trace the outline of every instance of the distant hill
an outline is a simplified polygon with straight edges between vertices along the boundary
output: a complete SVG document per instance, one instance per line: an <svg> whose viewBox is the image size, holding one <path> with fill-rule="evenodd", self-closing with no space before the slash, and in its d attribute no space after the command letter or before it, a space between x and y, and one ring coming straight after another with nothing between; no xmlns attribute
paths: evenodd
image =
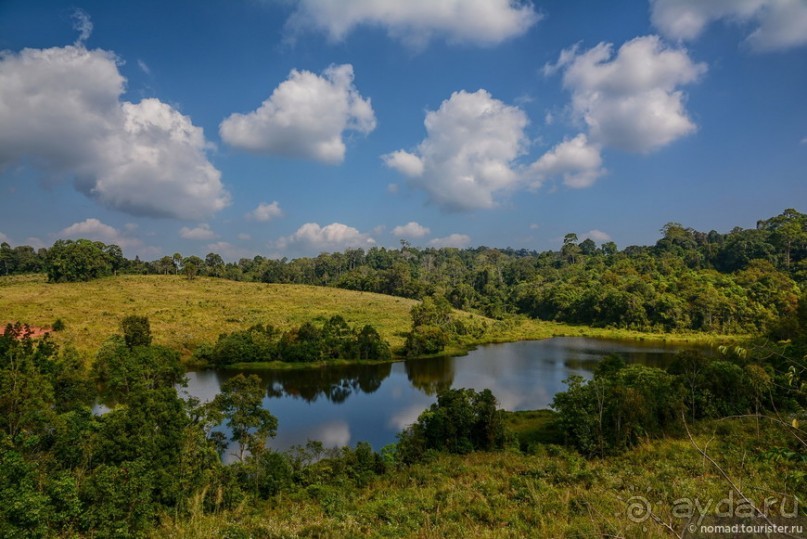
<svg viewBox="0 0 807 539"><path fill-rule="evenodd" d="M0 278L0 324L19 321L42 327L49 326L59 318L65 323L65 330L54 334L59 344L71 343L82 352L93 353L103 341L113 334L120 332L119 325L122 318L133 313L149 317L156 344L165 344L189 354L198 343L215 341L219 334L247 328L255 324L271 324L281 329L288 329L309 320L340 314L352 325L372 324L394 348L401 346L411 323L409 311L417 301L378 294L304 285L288 285L238 282L202 277L190 281L180 276L119 276L78 283L47 284L44 274Z"/></svg>
<svg viewBox="0 0 807 539"><path fill-rule="evenodd" d="M75 283L48 283L44 274L0 277L0 324L18 321L47 329L59 318L64 324L64 330L52 333L57 343L74 345L82 354L92 356L108 337L120 332L120 322L124 316L135 314L149 317L155 342L178 350L187 358L200 343L213 343L220 334L246 329L255 324L271 324L283 331L311 320L324 320L338 313L352 326L373 325L394 350L400 349L411 326L410 310L418 301L394 296L321 286L243 282L207 277L189 280L182 276L166 275L133 276L125 275ZM633 331L570 325L522 318L499 321L463 311L455 311L455 316L461 319L471 318L486 325L489 330L477 341L468 336L464 345L548 338L554 336L580 336L684 342L712 343L717 337L699 333L655 334ZM463 349L455 347L446 353L459 353Z"/></svg>

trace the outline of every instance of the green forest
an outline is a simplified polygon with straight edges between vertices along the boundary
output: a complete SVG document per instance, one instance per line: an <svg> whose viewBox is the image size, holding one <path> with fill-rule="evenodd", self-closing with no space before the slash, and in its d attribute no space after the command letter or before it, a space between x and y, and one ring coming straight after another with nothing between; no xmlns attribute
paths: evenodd
<svg viewBox="0 0 807 539"><path fill-rule="evenodd" d="M127 260L118 246L83 240L58 240L49 250L3 244L0 248L0 276L44 271L51 282L82 281L121 273L142 274L185 274L189 279L202 275L241 281L321 285L419 299L429 296L443 296L453 307L497 318L518 315L578 324L662 332L693 330L720 333L758 333L772 330L782 317L794 314L800 289L807 280L807 216L790 208L777 216L759 221L754 229L736 228L727 233L697 231L677 223L668 223L661 231L662 237L652 246L628 246L620 250L612 241L598 245L590 239L579 241L575 234L567 234L559 251L540 252L482 247L469 249L441 248L415 248L402 240L400 249L350 249L340 253L324 253L315 258L270 259L259 256L226 263L214 252L203 259L178 253L152 261Z"/></svg>
<svg viewBox="0 0 807 539"><path fill-rule="evenodd" d="M670 222L654 246L619 248L567 235L560 251L540 253L507 249L418 249L402 242L401 249L354 250L289 261L257 258L227 264L214 252L203 259L178 254L150 262L125 259L119 247L86 240L58 241L48 250L1 245L0 274L46 273L52 286L128 273L179 274L271 283L313 284L416 298L402 354L412 358L440 353L452 339L484 329L452 314L456 308L503 320L520 317L660 333L695 332L745 336L735 344L712 351L682 351L666 369L627 363L618 354L602 357L590 381L573 375L553 401L551 410L505 413L491 390L440 389L433 404L384 449L362 443L333 450L316 441L281 452L269 447L279 422L262 404L267 391L257 376L239 374L228 379L210 403L179 396L186 369L175 346L154 343L149 318L133 313L119 321L119 329L89 358L47 335L36 338L24 320L9 324L0 338L0 537L410 537L690 537L674 508L681 499L734 497L759 524L807 524L807 244L807 215L790 209L749 229L703 233ZM311 320L282 331L267 324L221 334L194 352L194 361L220 367L246 361L306 362L336 360L390 361L393 351L371 323L354 327L339 315ZM641 520L629 518L632 499L657 503ZM238 448L232 463L223 458L227 446ZM777 499L776 511L763 511L767 499ZM92 412L99 401L109 406L105 414Z"/></svg>

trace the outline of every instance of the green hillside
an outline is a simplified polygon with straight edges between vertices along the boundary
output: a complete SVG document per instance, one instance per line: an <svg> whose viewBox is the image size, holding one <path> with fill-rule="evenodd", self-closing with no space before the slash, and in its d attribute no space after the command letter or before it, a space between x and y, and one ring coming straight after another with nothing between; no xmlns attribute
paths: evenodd
<svg viewBox="0 0 807 539"><path fill-rule="evenodd" d="M188 352L201 342L213 342L220 333L236 331L258 323L269 324L286 329L312 319L340 314L352 325L371 323L394 348L403 344L402 334L408 330L410 322L409 311L416 301L382 295L303 285L280 285L236 282L211 278L199 278L191 281L178 276L119 276L81 283L48 284L44 275L0 278L0 323L21 321L38 326L49 326L57 319L63 319L66 329L55 334L59 343L75 345L81 352L93 352L108 336L119 332L119 322L125 315L136 314L149 317L155 342Z"/></svg>
<svg viewBox="0 0 807 539"><path fill-rule="evenodd" d="M219 334L245 329L257 323L272 324L283 331L309 320L340 314L352 325L372 324L395 350L401 347L411 324L410 309L417 301L380 294L306 285L250 283L203 277L192 280L172 275L118 276L77 283L48 283L44 275L0 276L0 324L19 321L35 326L48 327L59 318L65 323L65 330L54 334L58 343L74 345L81 353L93 354L104 340L119 331L120 319L131 314L148 316L156 343L179 349L187 357L199 343L215 341ZM525 319L516 319L503 322L456 310L457 317L484 321L489 330L477 342L469 341L465 344L473 344L547 338L558 335L661 340L673 342L710 342L716 338L703 334L652 334L624 330L602 329Z"/></svg>

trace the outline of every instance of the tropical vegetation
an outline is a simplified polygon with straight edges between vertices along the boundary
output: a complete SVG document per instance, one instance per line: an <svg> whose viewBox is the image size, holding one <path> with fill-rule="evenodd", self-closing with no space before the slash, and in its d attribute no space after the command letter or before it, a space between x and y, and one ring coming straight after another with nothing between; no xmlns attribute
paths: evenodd
<svg viewBox="0 0 807 539"><path fill-rule="evenodd" d="M444 297L453 307L499 319L515 314L568 323L639 330L672 332L688 330L722 333L756 333L771 330L781 314L792 314L807 277L807 215L789 208L780 215L758 221L755 229L734 228L727 233L697 231L677 223L668 223L661 231L662 237L652 246L628 246L620 250L611 240L598 246L592 239L579 240L576 234L567 234L559 251L541 252L483 247L467 249L443 248L415 248L403 240L400 249L356 249L293 260L258 257L226 263L217 252L202 258L177 253L152 261L126 260L117 246L83 240L59 240L49 249L0 245L0 275L46 271L50 282L83 281L120 273L145 274L181 274L191 280L201 275L252 282L319 285L419 299L430 296Z"/></svg>
<svg viewBox="0 0 807 539"><path fill-rule="evenodd" d="M390 291L419 301L330 289L316 290L376 304L379 325L348 310L349 300L321 312L302 307L280 325L250 318L266 315L247 300L227 329L219 323L218 339L194 340L180 346L141 309L101 315L116 322L89 357L66 338L78 323L68 312L48 312L55 332L39 337L24 323L7 324L0 339L0 537L198 537L449 536L684 537L693 523L714 522L723 499L736 500L756 523L771 524L769 500L774 499L779 523L806 525L807 484L807 318L805 216L791 209L751 230L703 234L671 224L654 247L618 249L568 237L559 253L517 253L504 250L380 250L356 254L351 268L306 275L320 285L346 286L348 276L384 277ZM744 332L753 334L711 354L686 350L666 369L626 363L619 355L602 357L591 379L571 377L548 411L502 412L492 391L439 387L435 402L389 446L375 449L366 443L331 450L315 440L282 453L270 448L279 420L263 404L267 389L256 375L236 374L223 383L219 394L208 403L179 396L186 375L181 356L189 349L197 361L219 366L251 361L328 362L347 358L386 362L396 348L405 356L436 355L515 323L518 315L615 327L663 331ZM122 259L108 246L81 241L59 243L42 255L2 246L4 271L45 270L55 295L72 286L91 287L106 281L156 288L155 282L114 276L149 264ZM185 294L175 308L223 309L197 291L236 284L223 279L248 275L239 265L190 261L179 267L172 256L173 274L191 265L184 277L158 277ZM311 261L252 261L282 273L261 273L260 280L283 280L285 268L313 268L348 256L334 253ZM32 285L31 277L3 277L0 287L5 299ZM680 501L702 509L682 517ZM25 292L32 309L43 310L35 295ZM82 266L86 252L101 258ZM386 256L393 265L374 267Z"/></svg>

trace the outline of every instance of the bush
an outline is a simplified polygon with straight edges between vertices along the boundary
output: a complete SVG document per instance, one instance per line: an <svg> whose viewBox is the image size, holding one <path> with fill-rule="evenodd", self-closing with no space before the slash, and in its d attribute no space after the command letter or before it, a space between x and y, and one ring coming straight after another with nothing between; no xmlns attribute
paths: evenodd
<svg viewBox="0 0 807 539"><path fill-rule="evenodd" d="M99 466L89 480L82 485L81 496L87 509L82 517L84 526L95 531L95 537L103 538L128 537L141 537L156 521L156 505L153 499L153 464L145 460L124 462L117 466L103 465Z"/></svg>
<svg viewBox="0 0 807 539"><path fill-rule="evenodd" d="M503 414L497 407L497 400L489 389L478 392L471 389L450 389L438 394L438 401L419 416L418 421L399 435L398 454L399 460L406 463L418 462L431 450L463 454L478 450L490 451L503 448L506 440Z"/></svg>
<svg viewBox="0 0 807 539"><path fill-rule="evenodd" d="M267 362L276 360L288 362L309 362L323 360L340 359L387 360L392 356L388 345L372 325L365 325L361 331L349 326L342 316L334 315L320 328L311 322L307 322L282 334L270 325L264 327L259 324L243 331L220 335L215 345L200 345L194 353L194 358L199 362L220 366L244 362Z"/></svg>
<svg viewBox="0 0 807 539"><path fill-rule="evenodd" d="M196 353L197 358L205 360L215 365L221 366L239 362L269 362L278 358L278 351L276 342L277 330L270 325L264 326L256 325L245 331L219 335L217 343L212 347L201 347Z"/></svg>
<svg viewBox="0 0 807 539"><path fill-rule="evenodd" d="M605 454L623 450L637 444L642 438L663 435L679 428L684 405L684 392L674 376L661 369L638 365L623 366L619 358L610 357L599 368L593 380L586 382L579 376L574 376L567 380L568 391L557 393L551 406L558 412L558 425L570 444L586 454Z"/></svg>
<svg viewBox="0 0 807 539"><path fill-rule="evenodd" d="M443 329L437 326L427 325L415 326L407 336L405 347L405 354L410 357L414 357L442 352L449 341L449 336Z"/></svg>
<svg viewBox="0 0 807 539"><path fill-rule="evenodd" d="M380 335L374 327L366 324L357 337L357 347L359 359L366 360L387 360L391 359L391 352L388 343L382 339Z"/></svg>
<svg viewBox="0 0 807 539"><path fill-rule="evenodd" d="M126 317L122 320L121 325L126 345L129 349L139 346L150 346L152 339L148 317L142 316L131 315Z"/></svg>
<svg viewBox="0 0 807 539"><path fill-rule="evenodd" d="M322 337L322 332L310 322L306 322L297 329L284 333L279 344L279 354L283 361L294 362L309 362L321 360L323 349Z"/></svg>
<svg viewBox="0 0 807 539"><path fill-rule="evenodd" d="M270 450L259 452L257 456L251 455L242 463L231 464L231 471L236 479L239 486L246 492L253 492L257 496L263 499L267 499L286 489L291 485L293 477L293 469L287 456Z"/></svg>

